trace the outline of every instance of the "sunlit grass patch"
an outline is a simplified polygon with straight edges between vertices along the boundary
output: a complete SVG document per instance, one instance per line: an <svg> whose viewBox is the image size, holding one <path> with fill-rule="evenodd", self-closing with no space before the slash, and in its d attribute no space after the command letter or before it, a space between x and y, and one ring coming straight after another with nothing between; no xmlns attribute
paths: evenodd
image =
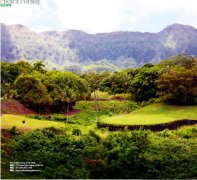
<svg viewBox="0 0 197 180"><path fill-rule="evenodd" d="M42 120L37 120L29 118L23 116L8 114L4 114L3 116L2 114L1 124L1 128L3 129L7 129L12 127L15 126L20 129L25 130L32 130L38 128L43 128L53 126L57 128L65 127L66 125L66 124L62 122L58 122ZM25 121L24 123L22 122Z"/></svg>
<svg viewBox="0 0 197 180"><path fill-rule="evenodd" d="M100 122L102 123L121 125L145 125L158 124L170 122L177 120L186 119L197 120L197 106L179 106L169 105L157 104L153 104L148 106L147 106L137 110L129 114L120 115L116 115L111 117L103 117Z"/></svg>

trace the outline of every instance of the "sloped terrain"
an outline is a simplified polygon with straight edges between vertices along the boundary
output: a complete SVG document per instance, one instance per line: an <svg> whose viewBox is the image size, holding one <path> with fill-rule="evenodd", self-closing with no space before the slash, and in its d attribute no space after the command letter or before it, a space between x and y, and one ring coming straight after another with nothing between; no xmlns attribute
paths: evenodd
<svg viewBox="0 0 197 180"><path fill-rule="evenodd" d="M137 129L143 126L146 129L158 130L162 130L166 128L173 129L175 129L180 126L193 124L197 124L197 106L178 106L172 105L156 104L152 104L128 114L118 115L117 115L110 117L103 117L98 124L98 127L108 127L112 130L116 130L125 128L127 125L129 129Z"/></svg>
<svg viewBox="0 0 197 180"><path fill-rule="evenodd" d="M57 31L50 31L37 33L20 24L9 26L1 23L2 55L2 60L7 61L15 61L19 59L25 59L29 61L34 61L38 59L42 60L48 68L55 69L65 69L73 71L89 71L93 69L98 71L109 70L116 70L124 68L139 66L149 62L154 63L172 56L182 53L197 55L197 29L187 25L175 24L168 26L158 33L124 32L125 31L107 33L89 34L79 30L71 30L59 32Z"/></svg>
<svg viewBox="0 0 197 180"><path fill-rule="evenodd" d="M36 112L31 109L28 108L24 106L24 105L17 101L12 99L1 99L1 113L4 114L37 114Z"/></svg>

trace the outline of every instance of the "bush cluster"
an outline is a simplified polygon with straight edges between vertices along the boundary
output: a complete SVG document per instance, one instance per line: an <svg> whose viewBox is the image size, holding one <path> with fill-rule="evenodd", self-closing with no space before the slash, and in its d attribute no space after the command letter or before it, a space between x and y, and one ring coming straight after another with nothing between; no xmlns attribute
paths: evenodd
<svg viewBox="0 0 197 180"><path fill-rule="evenodd" d="M96 132L92 130L87 134L81 134L80 129L73 129L73 135L64 135L60 132L47 129L43 130L37 130L18 136L14 143L14 161L32 161L41 163L44 165L41 172L38 174L30 174L33 176L38 176L41 178L86 178L97 179L104 178L141 179L172 179L197 178L197 169L195 165L197 164L197 155L195 150L196 132L196 127L190 129L173 131L165 130L158 133L153 133L149 131L142 130L128 131L126 129L121 132L111 133L104 139L99 136Z"/></svg>

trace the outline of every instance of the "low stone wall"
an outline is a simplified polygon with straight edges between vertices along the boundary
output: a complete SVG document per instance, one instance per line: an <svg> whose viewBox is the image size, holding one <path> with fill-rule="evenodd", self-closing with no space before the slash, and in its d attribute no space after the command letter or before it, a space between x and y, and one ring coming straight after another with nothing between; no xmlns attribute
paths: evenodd
<svg viewBox="0 0 197 180"><path fill-rule="evenodd" d="M140 128L149 130L154 131L161 131L165 129L168 129L173 130L178 128L182 126L191 125L197 124L197 120L182 119L182 120L173 121L173 122L159 124L151 125L118 125L102 123L98 122L97 125L98 128L106 128L106 127L111 131L124 130L122 129L126 128L130 130L140 129Z"/></svg>

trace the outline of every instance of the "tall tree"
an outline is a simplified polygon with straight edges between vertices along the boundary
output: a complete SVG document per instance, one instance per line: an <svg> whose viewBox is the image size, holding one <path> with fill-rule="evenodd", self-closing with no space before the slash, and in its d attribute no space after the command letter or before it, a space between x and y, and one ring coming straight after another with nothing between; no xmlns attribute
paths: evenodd
<svg viewBox="0 0 197 180"><path fill-rule="evenodd" d="M41 83L40 79L36 78L35 76L29 75L20 75L16 80L14 84L18 95L18 99L23 103L28 106L37 110L40 112L41 110L45 110L46 107L51 103L51 99L49 95L45 86Z"/></svg>
<svg viewBox="0 0 197 180"><path fill-rule="evenodd" d="M158 79L159 75L160 69L158 66L150 65L152 64L148 64L146 65L145 65L140 68L136 69L136 70L135 74L131 80L131 86L130 90L132 97L133 95L134 100L139 102L146 101L150 99L155 97L157 88L156 90L155 80Z"/></svg>
<svg viewBox="0 0 197 180"><path fill-rule="evenodd" d="M113 108L115 113L116 109L116 93L118 88L119 82L118 84L119 80L118 79L119 77L116 71L112 76L111 78L112 82L111 87L111 91L113 92L114 106L113 104L114 107Z"/></svg>
<svg viewBox="0 0 197 180"><path fill-rule="evenodd" d="M99 109L98 98L98 94L96 92L99 88L100 87L101 79L99 75L100 74L98 74L94 72L89 72L91 73L86 74L84 77L88 83L91 90L92 93L93 91L94 96L95 106L95 110L98 111Z"/></svg>
<svg viewBox="0 0 197 180"><path fill-rule="evenodd" d="M188 69L181 67L174 67L176 68L171 68L170 71L166 72L167 73L162 74L156 82L156 84L159 90L157 94L165 101L181 104L186 104L193 101L197 96L197 67L191 68L192 69Z"/></svg>
<svg viewBox="0 0 197 180"><path fill-rule="evenodd" d="M66 102L66 121L68 125L68 118L69 108L70 104L76 100L76 95L73 89L66 88L66 90L64 92L64 97L63 101Z"/></svg>
<svg viewBox="0 0 197 180"><path fill-rule="evenodd" d="M131 78L128 74L127 72L123 71L120 73L120 79L122 83L123 90L124 94L124 110L126 113L126 94L129 90L130 82L131 82Z"/></svg>

